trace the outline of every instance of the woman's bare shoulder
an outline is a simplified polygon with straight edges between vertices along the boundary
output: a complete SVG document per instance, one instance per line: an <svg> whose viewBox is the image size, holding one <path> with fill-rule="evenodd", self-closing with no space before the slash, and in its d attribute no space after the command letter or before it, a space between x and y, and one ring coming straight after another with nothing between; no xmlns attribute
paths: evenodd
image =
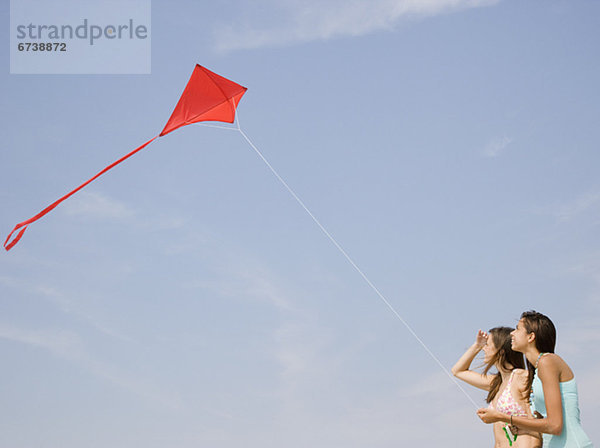
<svg viewBox="0 0 600 448"><path fill-rule="evenodd" d="M559 356L554 353L544 353L539 359L537 365L538 370L540 367L547 366L557 366L565 363L560 356Z"/></svg>
<svg viewBox="0 0 600 448"><path fill-rule="evenodd" d="M527 370L525 369L515 369L514 372L514 382L513 382L516 388L516 390L520 390L522 391L526 389L528 385L528 380L529 374Z"/></svg>
<svg viewBox="0 0 600 448"><path fill-rule="evenodd" d="M515 378L520 379L527 379L528 377L528 370L519 368L515 368L517 369L514 369L514 374Z"/></svg>
<svg viewBox="0 0 600 448"><path fill-rule="evenodd" d="M543 372L554 372L558 373L558 377L560 382L568 381L574 378L574 374L570 367L563 358L556 354L552 353L547 353L549 354L543 356L538 363L538 368L539 370L541 365ZM547 360L543 361L545 357Z"/></svg>
<svg viewBox="0 0 600 448"><path fill-rule="evenodd" d="M571 370L567 363L559 356L553 353L549 353L539 358L537 369L538 376L544 381L544 377L556 377L558 380L563 381L571 379L573 375Z"/></svg>

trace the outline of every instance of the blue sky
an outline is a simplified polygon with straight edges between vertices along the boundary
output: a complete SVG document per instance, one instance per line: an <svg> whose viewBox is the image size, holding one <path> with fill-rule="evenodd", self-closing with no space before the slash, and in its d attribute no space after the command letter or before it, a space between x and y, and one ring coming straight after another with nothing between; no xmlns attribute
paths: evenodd
<svg viewBox="0 0 600 448"><path fill-rule="evenodd" d="M1 128L0 231L2 235L107 165L162 130L196 62L249 88L238 109L241 127L279 173L446 367L450 368L480 328L514 324L522 310L535 309L550 315L558 329L558 351L578 377L583 426L594 441L600 440L597 378L600 373L600 206L599 47L600 3L588 1L285 1L152 2L152 75L10 75L7 27L3 27ZM491 428L479 423L473 407L270 172L238 132L197 126L184 127L157 141L30 226L21 243L0 258L1 447L235 447L303 447L480 446L491 443ZM2 2L0 15L9 24L9 4ZM474 401L483 404L483 393L467 388Z"/></svg>

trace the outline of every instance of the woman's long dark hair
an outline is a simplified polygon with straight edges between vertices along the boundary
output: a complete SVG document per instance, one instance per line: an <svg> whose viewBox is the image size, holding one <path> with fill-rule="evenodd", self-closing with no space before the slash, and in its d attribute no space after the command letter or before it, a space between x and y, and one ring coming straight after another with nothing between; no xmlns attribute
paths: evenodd
<svg viewBox="0 0 600 448"><path fill-rule="evenodd" d="M537 350L541 353L554 353L556 342L556 329L552 321L547 316L532 310L530 311L526 311L521 314L521 319L527 333L534 333L535 337L534 341ZM535 367L527 359L528 379L526 391L530 391L535 373Z"/></svg>
<svg viewBox="0 0 600 448"><path fill-rule="evenodd" d="M512 369L517 368L525 369L525 365L522 353L513 351L511 347L511 338L510 334L514 329L507 327L496 327L489 330L489 334L497 350L490 360L486 363L483 374L487 374L490 369L496 364L508 369L510 364ZM497 394L502 382L501 372L498 372L492 380L486 402L490 403Z"/></svg>

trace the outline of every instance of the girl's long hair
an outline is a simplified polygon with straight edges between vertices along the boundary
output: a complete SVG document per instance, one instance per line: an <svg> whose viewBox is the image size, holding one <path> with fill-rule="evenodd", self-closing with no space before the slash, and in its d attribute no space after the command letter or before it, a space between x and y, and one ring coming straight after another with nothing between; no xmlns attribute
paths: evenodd
<svg viewBox="0 0 600 448"><path fill-rule="evenodd" d="M546 316L538 312L532 310L530 311L526 311L521 314L521 319L527 333L534 333L535 337L534 341L537 350L541 353L554 353L556 342L556 329L552 321ZM527 359L528 378L526 391L530 391L535 374L535 366L533 365Z"/></svg>
<svg viewBox="0 0 600 448"><path fill-rule="evenodd" d="M511 338L510 334L514 329L507 327L496 327L489 330L489 334L492 338L493 343L497 349L497 351L486 364L483 373L485 376L489 370L497 364L508 369L510 364L511 368L525 368L525 365L522 353L513 351L511 347ZM498 372L492 380L486 402L490 403L497 394L502 382L501 372Z"/></svg>

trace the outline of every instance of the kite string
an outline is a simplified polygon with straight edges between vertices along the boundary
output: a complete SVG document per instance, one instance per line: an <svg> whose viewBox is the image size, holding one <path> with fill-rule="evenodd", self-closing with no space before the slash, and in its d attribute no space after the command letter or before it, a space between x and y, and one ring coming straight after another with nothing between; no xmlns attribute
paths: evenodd
<svg viewBox="0 0 600 448"><path fill-rule="evenodd" d="M401 316L380 291L376 287L357 265L341 246L325 228L292 189L278 173L248 137L241 128L238 115L237 120L237 129L244 138L276 177L312 219L327 237L373 290L384 303L420 344L445 373L456 385L476 408L477 410L479 407L468 393L463 388L449 371L444 366L441 362L416 333L408 323Z"/></svg>
<svg viewBox="0 0 600 448"><path fill-rule="evenodd" d="M195 123L196 125L213 128L229 130L238 131L238 129L237 127L225 126L214 125L210 124L202 123Z"/></svg>

